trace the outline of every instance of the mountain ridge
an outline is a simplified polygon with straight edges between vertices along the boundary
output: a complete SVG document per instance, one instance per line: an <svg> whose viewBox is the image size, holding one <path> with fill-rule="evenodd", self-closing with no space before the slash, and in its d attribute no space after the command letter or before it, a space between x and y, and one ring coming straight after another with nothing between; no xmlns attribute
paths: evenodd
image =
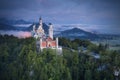
<svg viewBox="0 0 120 80"><path fill-rule="evenodd" d="M89 32L83 30L78 28L74 28L67 30L63 31L55 36L64 37L66 37L72 39L76 38L87 39L93 39L98 37L96 34Z"/></svg>

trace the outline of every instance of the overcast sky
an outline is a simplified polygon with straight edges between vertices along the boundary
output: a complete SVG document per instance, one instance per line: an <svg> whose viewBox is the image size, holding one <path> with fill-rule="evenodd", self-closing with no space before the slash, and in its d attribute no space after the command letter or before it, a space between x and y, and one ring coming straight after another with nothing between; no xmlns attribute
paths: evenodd
<svg viewBox="0 0 120 80"><path fill-rule="evenodd" d="M55 24L82 24L87 26L85 27L89 27L94 26L91 28L97 28L97 30L100 30L104 32L103 30L105 30L105 32L112 33L119 33L120 35L120 0L0 0L0 17L2 18L4 17L12 19L22 19L34 21L37 21L41 15L45 22L51 22Z"/></svg>

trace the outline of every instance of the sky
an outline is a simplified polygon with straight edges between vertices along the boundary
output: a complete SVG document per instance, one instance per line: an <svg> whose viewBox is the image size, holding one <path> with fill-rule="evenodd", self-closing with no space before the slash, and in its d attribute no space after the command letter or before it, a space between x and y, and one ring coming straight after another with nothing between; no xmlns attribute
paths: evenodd
<svg viewBox="0 0 120 80"><path fill-rule="evenodd" d="M4 18L15 19L22 19L30 21L37 21L40 16L42 17L45 22L51 22L54 24L79 24L84 27L85 25L85 29L87 26L87 29L94 29L99 31L97 32L110 33L115 33L120 34L120 0L0 0L0 18Z"/></svg>

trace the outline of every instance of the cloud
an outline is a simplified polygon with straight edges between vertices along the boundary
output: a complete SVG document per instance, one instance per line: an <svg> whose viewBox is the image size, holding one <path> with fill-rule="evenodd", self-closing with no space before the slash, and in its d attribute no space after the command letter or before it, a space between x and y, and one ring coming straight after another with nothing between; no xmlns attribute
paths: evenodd
<svg viewBox="0 0 120 80"><path fill-rule="evenodd" d="M42 16L45 22L49 22L63 24L67 23L70 24L85 24L96 25L99 27L97 28L102 27L97 25L101 25L105 25L109 27L106 29L116 28L120 30L120 10L120 1L118 0L10 0L0 0L0 17L15 18L19 19L21 18L35 21L36 20L41 16ZM108 26L110 25L116 25L114 26Z"/></svg>

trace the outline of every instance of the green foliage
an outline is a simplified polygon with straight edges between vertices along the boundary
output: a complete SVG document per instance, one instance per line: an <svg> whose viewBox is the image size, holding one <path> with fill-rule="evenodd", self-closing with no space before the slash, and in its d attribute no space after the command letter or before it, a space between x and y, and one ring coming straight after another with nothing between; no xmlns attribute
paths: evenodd
<svg viewBox="0 0 120 80"><path fill-rule="evenodd" d="M64 47L67 47L77 50L79 46L87 47L91 44L93 44L91 42L87 40L83 40L77 39L72 40L64 38L59 38L59 44Z"/></svg>
<svg viewBox="0 0 120 80"><path fill-rule="evenodd" d="M114 68L115 67L119 68L120 66L120 54L116 51L109 51L103 48L104 46L100 44L99 46L92 44L88 41L81 40L77 39L73 40L72 41L64 38L61 38L60 44L64 46L63 50L62 55L57 55L57 54L56 50L49 49L45 49L41 52L36 52L36 48L35 39L32 38L20 39L17 38L12 36L6 36L8 35L2 36L0 35L0 80L113 80L115 79L113 74ZM79 47L80 46L87 47L90 51L99 52L100 58L101 59L95 59L94 57L87 54L83 52L79 52L78 54L77 47ZM69 49L68 48L76 49L73 51L72 51Z"/></svg>

